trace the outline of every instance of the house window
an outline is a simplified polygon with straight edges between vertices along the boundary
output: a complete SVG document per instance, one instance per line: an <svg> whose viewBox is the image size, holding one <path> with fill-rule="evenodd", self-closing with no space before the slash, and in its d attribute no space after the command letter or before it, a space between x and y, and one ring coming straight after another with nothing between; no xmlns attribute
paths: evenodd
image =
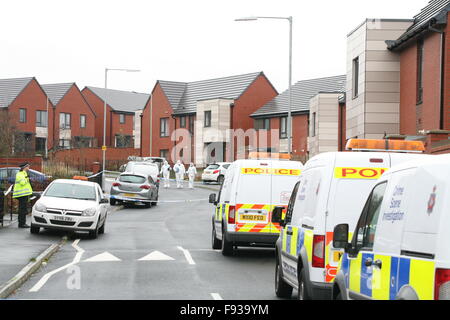
<svg viewBox="0 0 450 320"><path fill-rule="evenodd" d="M133 137L134 136L126 135L116 135L116 147L119 148L127 148L132 147Z"/></svg>
<svg viewBox="0 0 450 320"><path fill-rule="evenodd" d="M312 114L311 125L312 123L311 128L311 137L315 137L316 135L316 114L315 112Z"/></svg>
<svg viewBox="0 0 450 320"><path fill-rule="evenodd" d="M119 123L121 124L125 124L125 115L123 114L119 114Z"/></svg>
<svg viewBox="0 0 450 320"><path fill-rule="evenodd" d="M353 60L353 62L352 86L353 94L353 98L357 98L359 94L359 57L358 57Z"/></svg>
<svg viewBox="0 0 450 320"><path fill-rule="evenodd" d="M71 114L67 113L60 113L60 128L63 129L70 129L71 127Z"/></svg>
<svg viewBox="0 0 450 320"><path fill-rule="evenodd" d="M80 128L86 128L86 115L80 115Z"/></svg>
<svg viewBox="0 0 450 320"><path fill-rule="evenodd" d="M46 139L44 138L36 138L35 141L35 148L36 152L45 152L46 144Z"/></svg>
<svg viewBox="0 0 450 320"><path fill-rule="evenodd" d="M168 121L169 123L169 118L161 118L160 121L160 137L168 137L169 135L169 126Z"/></svg>
<svg viewBox="0 0 450 320"><path fill-rule="evenodd" d="M192 135L194 134L194 118L195 117L191 116L189 118L189 130Z"/></svg>
<svg viewBox="0 0 450 320"><path fill-rule="evenodd" d="M60 139L59 142L59 147L62 149L70 149L70 140L68 139Z"/></svg>
<svg viewBox="0 0 450 320"><path fill-rule="evenodd" d="M280 120L280 138L282 139L286 139L287 137L287 117L281 117Z"/></svg>
<svg viewBox="0 0 450 320"><path fill-rule="evenodd" d="M22 123L26 123L26 120L27 110L22 108L19 111L19 122Z"/></svg>
<svg viewBox="0 0 450 320"><path fill-rule="evenodd" d="M421 104L423 99L423 69L424 49L424 44L423 40L419 40L418 42L417 49L417 93L416 97L417 101L416 100L417 104Z"/></svg>
<svg viewBox="0 0 450 320"><path fill-rule="evenodd" d="M255 129L258 130L270 130L270 119L259 119L255 120Z"/></svg>
<svg viewBox="0 0 450 320"><path fill-rule="evenodd" d="M211 111L205 111L204 114L204 127L206 128L211 127Z"/></svg>
<svg viewBox="0 0 450 320"><path fill-rule="evenodd" d="M167 161L168 157L169 151L168 149L161 149L160 152L160 157L166 159Z"/></svg>
<svg viewBox="0 0 450 320"><path fill-rule="evenodd" d="M36 111L36 127L42 127L46 128L47 126L47 112L45 111L38 111L40 110Z"/></svg>
<svg viewBox="0 0 450 320"><path fill-rule="evenodd" d="M184 116L180 117L180 128L186 128L186 118L187 117Z"/></svg>

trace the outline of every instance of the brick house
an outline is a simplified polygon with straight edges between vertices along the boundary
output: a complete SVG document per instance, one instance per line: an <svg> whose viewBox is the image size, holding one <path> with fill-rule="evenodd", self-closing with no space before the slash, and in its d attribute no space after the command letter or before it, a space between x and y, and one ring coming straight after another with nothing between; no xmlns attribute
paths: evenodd
<svg viewBox="0 0 450 320"><path fill-rule="evenodd" d="M345 122L341 116L345 111L344 90L346 79L345 75L299 81L292 88L292 104L291 108L292 120L292 154L294 159L305 161L310 157L320 152L341 150L343 128ZM287 123L289 90L286 90L251 115L254 120L254 126L256 130L264 132L269 136L265 137L268 147L266 151L261 148L261 132L259 139L258 149L262 151L279 152L284 153L288 152L288 140Z"/></svg>
<svg viewBox="0 0 450 320"><path fill-rule="evenodd" d="M142 148L142 155L162 156L173 161L181 159L186 163L194 161L198 167L214 161L235 160L241 152L237 147L234 137L229 135L232 130L238 129L247 130L253 128L253 121L250 115L278 94L273 86L263 72L253 73L201 81L189 82L158 81L152 91L152 95L144 109L142 128L143 135Z"/></svg>
<svg viewBox="0 0 450 320"><path fill-rule="evenodd" d="M47 119L53 119L53 104L47 99L47 95L34 76L26 78L0 79L0 107L2 119L14 124L15 132L13 140L11 154L18 154L22 153L29 154L37 152L45 153L45 142L48 138L47 148L50 149L54 146L54 142L52 133L54 129L53 123Z"/></svg>
<svg viewBox="0 0 450 320"><path fill-rule="evenodd" d="M53 108L52 116L49 120L54 128L51 134L56 148L61 149L65 149L96 146L95 135L95 121L96 115L81 93L78 87L75 83L62 83L58 84L51 84L41 85L48 96Z"/></svg>
<svg viewBox="0 0 450 320"><path fill-rule="evenodd" d="M108 89L92 87L87 86L82 90L82 94L88 103L92 108L96 115L95 126L95 137L99 145L103 145L104 108L104 101L107 100L106 123L106 146L110 147L127 148L140 148L141 136L141 114L149 98L149 94Z"/></svg>

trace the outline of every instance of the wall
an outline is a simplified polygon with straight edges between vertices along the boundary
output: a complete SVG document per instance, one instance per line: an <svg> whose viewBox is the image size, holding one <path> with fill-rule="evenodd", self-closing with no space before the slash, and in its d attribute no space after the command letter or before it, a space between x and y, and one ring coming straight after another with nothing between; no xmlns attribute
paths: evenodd
<svg viewBox="0 0 450 320"><path fill-rule="evenodd" d="M35 157L22 158L18 157L4 158L0 158L0 168L9 167L17 167L22 164L26 162L30 163L30 168L37 171L42 172L43 170L43 161L42 157L38 156L33 156Z"/></svg>
<svg viewBox="0 0 450 320"><path fill-rule="evenodd" d="M133 136L133 130L134 114L130 113L125 114L125 123L121 124L120 121L120 113L116 112L113 112L111 109L111 113L110 120L111 118L110 130L111 130L108 135L110 138L110 146L116 147L116 138L115 140L116 135L120 135Z"/></svg>
<svg viewBox="0 0 450 320"><path fill-rule="evenodd" d="M103 138L104 116L104 102L96 95L92 91L85 87L81 92L87 101L94 111L96 115L95 122L95 137L97 140L99 146L103 145ZM111 130L111 125L110 127L111 119L111 109L107 104L106 121L106 145L111 146L110 134Z"/></svg>
<svg viewBox="0 0 450 320"><path fill-rule="evenodd" d="M395 20L383 19L381 20L367 20L358 28L348 35L347 46L347 79L346 124L347 138L357 137L370 139L383 137L385 133L390 134L400 133L400 59L398 55L387 50L386 40L396 39L404 33L407 28L411 25L412 21L408 20ZM359 95L354 98L352 85L353 81L353 60L359 56Z"/></svg>
<svg viewBox="0 0 450 320"><path fill-rule="evenodd" d="M443 130L450 130L450 15L447 18L447 24L445 32L445 53L443 70L444 74L444 101L443 124Z"/></svg>

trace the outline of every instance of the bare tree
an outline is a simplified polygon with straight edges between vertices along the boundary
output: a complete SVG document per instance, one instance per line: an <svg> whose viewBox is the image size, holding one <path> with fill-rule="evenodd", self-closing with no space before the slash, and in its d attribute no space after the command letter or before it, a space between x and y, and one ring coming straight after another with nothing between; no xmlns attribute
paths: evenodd
<svg viewBox="0 0 450 320"><path fill-rule="evenodd" d="M17 129L15 125L16 122L13 116L6 110L0 110L0 137L2 137L0 145L0 156L8 156L12 154L14 146L15 137L17 133Z"/></svg>

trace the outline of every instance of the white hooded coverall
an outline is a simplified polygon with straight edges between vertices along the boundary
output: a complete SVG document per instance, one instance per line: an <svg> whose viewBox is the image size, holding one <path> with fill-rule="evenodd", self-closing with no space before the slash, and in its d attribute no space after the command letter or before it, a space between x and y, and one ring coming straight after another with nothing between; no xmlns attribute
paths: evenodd
<svg viewBox="0 0 450 320"><path fill-rule="evenodd" d="M171 168L167 161L165 161L161 169L161 173L163 176L164 184L164 188L170 188L170 172Z"/></svg>
<svg viewBox="0 0 450 320"><path fill-rule="evenodd" d="M184 165L182 164L180 160L178 160L176 165L174 167L175 174L176 176L177 188L183 188L183 184L182 183L184 179L186 172Z"/></svg>
<svg viewBox="0 0 450 320"><path fill-rule="evenodd" d="M188 173L189 181L189 188L192 189L194 188L194 182L197 172L197 171L194 165L192 164L191 164L187 172Z"/></svg>

